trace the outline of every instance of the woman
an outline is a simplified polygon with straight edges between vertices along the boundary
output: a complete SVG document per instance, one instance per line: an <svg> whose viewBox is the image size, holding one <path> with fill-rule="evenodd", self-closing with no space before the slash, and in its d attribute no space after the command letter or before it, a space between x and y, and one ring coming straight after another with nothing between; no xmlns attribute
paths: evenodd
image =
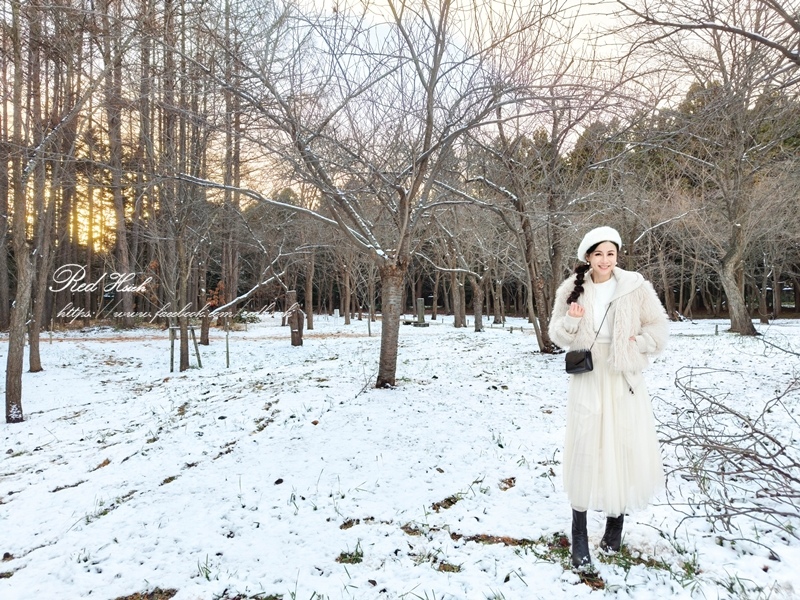
<svg viewBox="0 0 800 600"><path fill-rule="evenodd" d="M607 515L606 528L600 545L604 550L620 551L624 512L645 507L664 483L663 469L650 399L643 381L642 370L648 365L648 357L661 353L667 338L666 313L650 283L642 275L617 268L618 251L622 245L619 233L611 227L599 227L588 232L578 247L578 258L583 262L557 291L549 329L551 339L560 346L572 350L592 349L594 369L590 372L570 376L567 411L566 439L563 460L564 485L572 508L572 563L577 568L591 563L586 522L586 510L603 510Z"/></svg>

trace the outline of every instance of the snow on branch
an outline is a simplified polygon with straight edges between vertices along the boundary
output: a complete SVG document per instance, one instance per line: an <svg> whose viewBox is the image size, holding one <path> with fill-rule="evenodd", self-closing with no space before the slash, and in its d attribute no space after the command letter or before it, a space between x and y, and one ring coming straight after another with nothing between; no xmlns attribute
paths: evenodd
<svg viewBox="0 0 800 600"><path fill-rule="evenodd" d="M274 273L269 278L265 279L258 283L248 291L227 303L216 308L208 314L213 316L228 309L235 306L251 297L257 291L261 288L277 280L285 289L286 287L281 279L286 272L286 268L279 273L275 273L274 269L279 260L284 255L279 254L267 267L261 277L270 272Z"/></svg>
<svg viewBox="0 0 800 600"><path fill-rule="evenodd" d="M432 265L435 270L446 273L450 273L463 274L475 277L480 279L483 276L478 273L469 269L461 268L449 268L438 265L431 259L421 252L414 252L415 256L422 259Z"/></svg>
<svg viewBox="0 0 800 600"><path fill-rule="evenodd" d="M480 182L503 195L516 204L519 200L518 196L513 193L505 187L495 183L483 176L480 176L467 180L468 183L476 182Z"/></svg>
<svg viewBox="0 0 800 600"><path fill-rule="evenodd" d="M223 184L184 173L180 173L173 176L175 179L210 188L238 192L257 201L308 216L327 224L343 229L357 244L367 250L374 250L376 246L357 231L349 227L340 219L332 219L310 209L272 199L263 195L255 190Z"/></svg>
<svg viewBox="0 0 800 600"><path fill-rule="evenodd" d="M471 195L448 184L437 180L433 183L437 187L451 193L460 198L466 203L491 211L500 216L506 226L513 232L517 232L517 228L508 220L507 210L503 207L498 206L478 199ZM448 202L438 202L426 207L426 209L436 205L445 204Z"/></svg>
<svg viewBox="0 0 800 600"><path fill-rule="evenodd" d="M667 219L661 222L646 229L634 240L634 244L638 243L643 237L652 231L658 228L671 222L679 220L691 213L696 211L686 211L680 215Z"/></svg>

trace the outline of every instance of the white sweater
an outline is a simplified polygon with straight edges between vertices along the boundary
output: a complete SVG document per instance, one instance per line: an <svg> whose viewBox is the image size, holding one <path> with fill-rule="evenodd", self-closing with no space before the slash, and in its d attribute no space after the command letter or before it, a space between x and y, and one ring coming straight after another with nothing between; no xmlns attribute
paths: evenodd
<svg viewBox="0 0 800 600"><path fill-rule="evenodd" d="M603 318L608 308L617 286L617 282L616 278L612 276L608 281L598 284L594 284L595 292L595 296L592 307L595 324L600 323L600 328L597 332L596 342L603 343L611 343L612 339L612 333L608 318Z"/></svg>

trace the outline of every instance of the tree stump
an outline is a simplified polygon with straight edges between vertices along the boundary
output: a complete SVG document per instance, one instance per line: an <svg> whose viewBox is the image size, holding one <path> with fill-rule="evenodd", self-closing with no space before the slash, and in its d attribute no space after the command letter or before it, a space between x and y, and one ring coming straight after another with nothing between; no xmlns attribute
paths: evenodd
<svg viewBox="0 0 800 600"><path fill-rule="evenodd" d="M289 314L287 319L291 332L291 346L303 346L303 330L305 318L303 311L299 309L299 304L295 304Z"/></svg>
<svg viewBox="0 0 800 600"><path fill-rule="evenodd" d="M305 315L296 301L296 293L293 289L292 291L287 292L287 305L289 305L284 315L284 322L289 325L291 333L291 346L303 346L303 331Z"/></svg>

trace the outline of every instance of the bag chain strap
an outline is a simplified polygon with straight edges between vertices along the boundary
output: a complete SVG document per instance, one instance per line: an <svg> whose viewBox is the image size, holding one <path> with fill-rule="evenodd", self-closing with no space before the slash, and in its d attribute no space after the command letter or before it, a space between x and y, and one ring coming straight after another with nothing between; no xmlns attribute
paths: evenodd
<svg viewBox="0 0 800 600"><path fill-rule="evenodd" d="M610 309L611 304L610 302L606 310L599 326L592 344L589 349L591 351L598 336L608 312Z"/></svg>

